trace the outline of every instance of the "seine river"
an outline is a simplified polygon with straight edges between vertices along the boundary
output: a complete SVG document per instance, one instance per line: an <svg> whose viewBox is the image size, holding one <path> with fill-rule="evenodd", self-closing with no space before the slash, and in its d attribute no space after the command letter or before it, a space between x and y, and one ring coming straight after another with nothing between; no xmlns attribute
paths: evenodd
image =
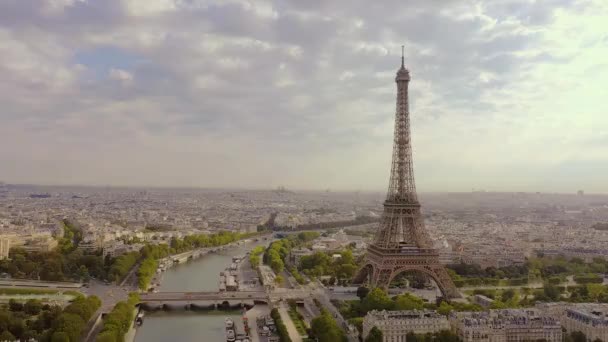
<svg viewBox="0 0 608 342"><path fill-rule="evenodd" d="M143 324L137 330L135 342L165 342L169 341L182 342L216 342L225 341L224 328L224 319L231 316L235 322L241 322L239 312L235 311L233 315L215 312L207 313L184 311L174 311L172 312L147 312ZM201 291L217 291L220 272L230 265L232 257L238 255L243 255L262 242L252 242L214 254L210 254L184 264L178 265L169 269L164 273L159 291L184 291L188 292Z"/></svg>

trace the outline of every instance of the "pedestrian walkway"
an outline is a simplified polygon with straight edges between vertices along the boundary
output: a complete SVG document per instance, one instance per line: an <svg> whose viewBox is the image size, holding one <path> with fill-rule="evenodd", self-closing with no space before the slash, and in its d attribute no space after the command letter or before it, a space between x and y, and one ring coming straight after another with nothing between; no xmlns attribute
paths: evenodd
<svg viewBox="0 0 608 342"><path fill-rule="evenodd" d="M258 304L251 309L247 311L245 315L246 315L250 329L250 338L251 342L259 342L260 340L258 331L257 318L270 315L270 308L266 305Z"/></svg>
<svg viewBox="0 0 608 342"><path fill-rule="evenodd" d="M289 335L292 342L303 342L302 338L298 332L288 313L285 303L281 303L278 309L280 315L282 320L286 327Z"/></svg>

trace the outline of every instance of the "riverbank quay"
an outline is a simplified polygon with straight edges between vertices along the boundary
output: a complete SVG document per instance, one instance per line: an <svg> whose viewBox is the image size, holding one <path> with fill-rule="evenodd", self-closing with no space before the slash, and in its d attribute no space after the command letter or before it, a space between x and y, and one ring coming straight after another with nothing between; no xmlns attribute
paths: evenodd
<svg viewBox="0 0 608 342"><path fill-rule="evenodd" d="M153 292L158 290L162 282L163 273L169 269L176 266L199 258L207 255L212 254L253 242L260 242L269 243L272 239L272 232L266 233L267 232L256 235L224 245L212 247L205 247L169 256L158 260L158 267L154 276L145 290L145 292Z"/></svg>
<svg viewBox="0 0 608 342"><path fill-rule="evenodd" d="M223 250L208 254L203 258L173 265L162 272L162 279L156 293L148 293L153 297L180 293L185 296L191 296L184 301L167 301L162 304L169 304L160 308L155 303L151 302L151 311L146 310L143 324L136 327L136 332L135 342L161 342L174 340L185 341L199 341L202 335L208 341L221 341L225 340L224 318L232 318L236 324L242 325L243 315L247 317L251 329L250 336L251 341L255 341L254 334L261 341L258 334L257 327L253 327L259 315L268 315L269 309L268 305L257 303L251 298L236 299L244 293L250 293L259 286L256 279L256 285L252 285L252 280L258 277L257 272L251 268L247 254L256 247L269 244L272 240L269 234L267 240L258 238L246 239L239 244L233 244ZM229 298L218 301L211 300L205 301L196 296L202 293L220 293L218 280L221 272L225 272L236 259L242 260L238 265L237 272L239 281L247 291L223 292ZM244 311L240 302L246 303L249 310ZM228 307L222 303L225 301L229 303ZM217 304L222 304L218 310ZM216 304L214 309L209 308Z"/></svg>

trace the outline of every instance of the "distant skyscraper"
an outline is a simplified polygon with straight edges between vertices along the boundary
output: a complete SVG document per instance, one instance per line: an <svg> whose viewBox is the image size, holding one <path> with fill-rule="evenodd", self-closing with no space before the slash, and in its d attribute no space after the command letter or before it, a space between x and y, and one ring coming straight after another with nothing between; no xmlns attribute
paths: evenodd
<svg viewBox="0 0 608 342"><path fill-rule="evenodd" d="M408 89L410 78L409 72L404 66L404 59L402 54L401 66L396 75L397 91L397 96L392 163L388 193L384 205L383 215L373 242L368 248L363 267L355 278L355 282L362 282L367 278L371 285L388 288L392 279L403 272L414 272L421 273L434 279L444 296L448 298L459 297L458 292L448 273L440 262L438 252L432 248L432 243L424 226L414 182L410 127Z"/></svg>

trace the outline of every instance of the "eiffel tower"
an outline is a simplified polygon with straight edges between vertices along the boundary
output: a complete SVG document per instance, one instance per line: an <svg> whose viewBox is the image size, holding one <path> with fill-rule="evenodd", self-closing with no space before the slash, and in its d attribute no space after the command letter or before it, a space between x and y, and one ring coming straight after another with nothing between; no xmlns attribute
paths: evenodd
<svg viewBox="0 0 608 342"><path fill-rule="evenodd" d="M410 76L409 72L405 67L402 47L401 67L397 72L395 80L397 84L397 96L392 163L388 192L384 205L384 211L373 241L368 247L363 266L354 278L354 283L363 283L366 279L372 287L388 288L392 280L398 275L404 272L420 273L434 280L445 298L456 298L460 296L452 280L444 267L439 261L438 252L432 248L432 243L428 233L425 228L415 187L413 169L410 127L408 91Z"/></svg>

